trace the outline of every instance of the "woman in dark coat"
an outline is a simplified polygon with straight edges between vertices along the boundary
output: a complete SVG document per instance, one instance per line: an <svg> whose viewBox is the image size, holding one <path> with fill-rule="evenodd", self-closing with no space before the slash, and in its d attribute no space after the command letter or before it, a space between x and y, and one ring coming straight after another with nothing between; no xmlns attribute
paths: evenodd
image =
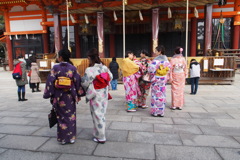
<svg viewBox="0 0 240 160"><path fill-rule="evenodd" d="M14 66L17 66L15 65L20 64L21 72L22 72L21 79L14 79L16 80L16 84L18 87L18 101L26 101L29 99L25 99L25 85L28 84L26 69L26 63L22 56L19 56L17 60L14 60Z"/></svg>
<svg viewBox="0 0 240 160"><path fill-rule="evenodd" d="M113 90L117 90L117 81L119 77L118 74L119 65L118 64L116 61L116 57L114 57L113 56L112 61L109 66L109 68L113 76L113 78L111 82L112 91Z"/></svg>
<svg viewBox="0 0 240 160"><path fill-rule="evenodd" d="M84 94L85 93L81 85L81 78L77 71L75 66L72 65L70 59L69 61L70 53L68 50L60 50L59 53L59 57L58 59L60 63L55 65L52 69L50 74L47 79L46 86L43 97L46 98L51 98L51 101L54 109L56 113L58 122L57 129L57 140L63 144L70 143L74 143L76 138L76 104ZM56 84L55 86L55 81L58 80L58 77L63 77L70 78L70 79L72 83L70 87L71 88L64 88L66 89L59 88Z"/></svg>

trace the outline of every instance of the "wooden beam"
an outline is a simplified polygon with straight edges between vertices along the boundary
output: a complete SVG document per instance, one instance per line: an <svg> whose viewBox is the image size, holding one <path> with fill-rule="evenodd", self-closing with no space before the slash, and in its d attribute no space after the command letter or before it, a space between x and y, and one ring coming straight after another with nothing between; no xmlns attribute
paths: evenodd
<svg viewBox="0 0 240 160"><path fill-rule="evenodd" d="M11 32L4 32L4 35L18 35L31 34L40 34L47 33L47 30L38 30L34 31L25 31Z"/></svg>
<svg viewBox="0 0 240 160"><path fill-rule="evenodd" d="M9 16L20 16L33 15L39 15L40 14L41 15L42 14L42 10L39 10L35 11L28 11L14 12L9 12Z"/></svg>

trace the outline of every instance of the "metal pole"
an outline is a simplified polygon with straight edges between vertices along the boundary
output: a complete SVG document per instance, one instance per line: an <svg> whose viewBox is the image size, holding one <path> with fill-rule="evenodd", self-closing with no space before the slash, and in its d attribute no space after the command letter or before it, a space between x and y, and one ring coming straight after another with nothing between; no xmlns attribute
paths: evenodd
<svg viewBox="0 0 240 160"><path fill-rule="evenodd" d="M68 45L68 49L71 53L70 42L70 37L69 24L69 5L68 0L66 0L67 14L67 41Z"/></svg>
<svg viewBox="0 0 240 160"><path fill-rule="evenodd" d="M186 37L185 52L185 57L187 62L188 52L188 18L189 14L188 16L189 8L189 0L186 0Z"/></svg>
<svg viewBox="0 0 240 160"><path fill-rule="evenodd" d="M123 58L125 58L125 0L123 0L122 5L123 3Z"/></svg>

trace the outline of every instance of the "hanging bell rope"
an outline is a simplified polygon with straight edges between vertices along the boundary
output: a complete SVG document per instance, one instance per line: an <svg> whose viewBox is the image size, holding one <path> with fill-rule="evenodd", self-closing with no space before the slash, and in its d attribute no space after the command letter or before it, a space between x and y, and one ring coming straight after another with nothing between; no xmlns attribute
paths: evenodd
<svg viewBox="0 0 240 160"><path fill-rule="evenodd" d="M214 48L215 48L217 43L219 42L220 44L221 42L224 49L225 49L227 48L225 44L225 29L224 24L225 20L222 15L222 11L221 10L221 14L220 18L221 17L219 21L217 34L216 37L213 47Z"/></svg>
<svg viewBox="0 0 240 160"><path fill-rule="evenodd" d="M69 51L71 52L70 43L70 36L69 23L69 5L70 5L68 1L69 0L66 0L67 16L67 46Z"/></svg>

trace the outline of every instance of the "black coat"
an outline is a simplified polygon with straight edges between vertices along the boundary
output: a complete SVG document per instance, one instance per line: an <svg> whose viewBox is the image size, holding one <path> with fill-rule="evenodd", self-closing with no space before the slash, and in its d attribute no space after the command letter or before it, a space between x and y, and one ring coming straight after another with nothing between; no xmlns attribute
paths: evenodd
<svg viewBox="0 0 240 160"><path fill-rule="evenodd" d="M112 61L109 66L110 70L113 75L113 80L116 79L118 79L119 78L118 73L119 66L117 62L116 61Z"/></svg>

